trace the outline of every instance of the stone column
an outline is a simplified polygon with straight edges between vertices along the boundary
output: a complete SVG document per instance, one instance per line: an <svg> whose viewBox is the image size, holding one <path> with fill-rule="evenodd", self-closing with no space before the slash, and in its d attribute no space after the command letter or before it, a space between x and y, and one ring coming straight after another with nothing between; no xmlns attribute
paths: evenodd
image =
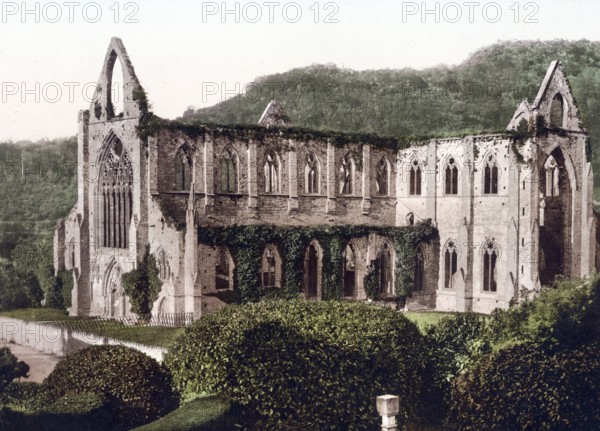
<svg viewBox="0 0 600 431"><path fill-rule="evenodd" d="M251 140L248 145L248 206L250 210L256 211L258 207L258 193L257 186L258 188L257 175L257 147L256 143Z"/></svg>
<svg viewBox="0 0 600 431"><path fill-rule="evenodd" d="M298 181L297 154L296 150L295 145L292 141L289 142L290 148L288 154L289 178L289 188L288 213L293 212L298 209Z"/></svg>
<svg viewBox="0 0 600 431"><path fill-rule="evenodd" d="M336 197L336 181L335 158L335 148L332 144L328 142L327 146L327 150L326 171L327 172L326 185L327 198L326 205L326 213L330 214L335 213L336 205L335 201Z"/></svg>
<svg viewBox="0 0 600 431"><path fill-rule="evenodd" d="M437 171L437 141L431 141L427 147L427 156L426 165L423 172L426 177L425 192L426 200L427 218L431 219L434 226L437 226L437 203L438 181L442 179L443 174L441 171L442 167L440 167L440 172ZM409 167L407 167L406 174L410 174Z"/></svg>
<svg viewBox="0 0 600 431"><path fill-rule="evenodd" d="M204 204L206 212L210 212L214 207L214 148L212 138L208 136L205 140L204 145L204 178L205 200Z"/></svg>
<svg viewBox="0 0 600 431"><path fill-rule="evenodd" d="M370 211L371 203L371 166L370 145L363 145L363 152L362 157L363 161L362 166L362 198L363 196L361 207L363 214L368 215Z"/></svg>

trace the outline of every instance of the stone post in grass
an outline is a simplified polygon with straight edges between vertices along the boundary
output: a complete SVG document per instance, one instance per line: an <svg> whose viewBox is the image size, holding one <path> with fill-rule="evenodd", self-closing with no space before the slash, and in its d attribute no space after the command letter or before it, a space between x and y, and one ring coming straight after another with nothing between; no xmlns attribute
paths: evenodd
<svg viewBox="0 0 600 431"><path fill-rule="evenodd" d="M382 431L398 431L398 427L396 417L399 412L399 399L397 396L389 395L382 396L377 396L377 412L381 415L382 419Z"/></svg>

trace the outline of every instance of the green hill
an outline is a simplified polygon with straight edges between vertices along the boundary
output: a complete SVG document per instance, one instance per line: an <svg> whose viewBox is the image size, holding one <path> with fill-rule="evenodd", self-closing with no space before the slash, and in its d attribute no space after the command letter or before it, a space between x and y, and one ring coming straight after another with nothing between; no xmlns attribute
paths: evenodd
<svg viewBox="0 0 600 431"><path fill-rule="evenodd" d="M555 40L551 41L519 41L501 42L474 52L465 62L453 67L440 66L423 70L412 69L355 71L328 65L315 65L259 78L248 89L244 95L227 100L212 107L196 110L190 108L182 116L183 121L231 124L255 124L269 101L275 99L281 101L295 126L353 132L367 132L395 136L452 135L505 129L519 103L524 99L533 102L550 62L556 59L562 60L585 123L592 137L592 146L596 148L594 159L595 172L600 173L600 42ZM596 184L600 184L600 175L596 175Z"/></svg>

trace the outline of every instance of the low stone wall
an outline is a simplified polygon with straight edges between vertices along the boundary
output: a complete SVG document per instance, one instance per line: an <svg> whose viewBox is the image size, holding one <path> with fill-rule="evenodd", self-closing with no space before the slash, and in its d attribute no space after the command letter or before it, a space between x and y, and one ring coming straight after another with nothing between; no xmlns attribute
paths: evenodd
<svg viewBox="0 0 600 431"><path fill-rule="evenodd" d="M79 331L54 326L38 322L27 322L22 320L0 316L0 340L28 347L40 352L62 357L92 345L123 345L137 350L161 362L166 349L113 339Z"/></svg>

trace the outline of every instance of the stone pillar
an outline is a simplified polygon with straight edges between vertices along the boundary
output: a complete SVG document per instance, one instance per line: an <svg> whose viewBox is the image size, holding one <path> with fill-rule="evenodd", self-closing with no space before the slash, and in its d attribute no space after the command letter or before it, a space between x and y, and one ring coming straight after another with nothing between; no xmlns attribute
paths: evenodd
<svg viewBox="0 0 600 431"><path fill-rule="evenodd" d="M257 147L255 142L250 141L248 145L248 206L251 210L255 210L258 208L257 171Z"/></svg>
<svg viewBox="0 0 600 431"><path fill-rule="evenodd" d="M206 212L210 212L214 206L214 149L213 142L211 137L207 137L204 143L204 170L205 200L204 204ZM196 176L193 172L193 178Z"/></svg>
<svg viewBox="0 0 600 431"><path fill-rule="evenodd" d="M396 417L399 412L399 399L397 396L389 395L382 396L377 396L377 410L382 418L382 431L398 431L398 427Z"/></svg>
<svg viewBox="0 0 600 431"><path fill-rule="evenodd" d="M297 158L297 154L295 144L290 140L290 148L288 152L289 180L289 192L288 209L288 213L293 212L298 209L298 177Z"/></svg>
<svg viewBox="0 0 600 431"><path fill-rule="evenodd" d="M363 145L363 152L362 157L363 161L362 166L363 166L362 173L362 188L363 196L361 208L363 214L368 215L370 211L371 203L371 166L370 145Z"/></svg>
<svg viewBox="0 0 600 431"><path fill-rule="evenodd" d="M326 181L326 190L327 194L326 209L326 213L330 214L335 213L336 205L335 198L336 200L336 181L335 158L335 148L332 144L328 142L327 147L327 153L326 170L327 174Z"/></svg>
<svg viewBox="0 0 600 431"><path fill-rule="evenodd" d="M425 192L426 202L427 218L431 218L433 226L437 226L437 203L438 179L441 179L443 175L441 171L442 167L440 167L440 172L437 171L437 141L431 141L427 147L427 156L426 165L423 172L426 176ZM410 170L409 166L405 173L409 176Z"/></svg>

